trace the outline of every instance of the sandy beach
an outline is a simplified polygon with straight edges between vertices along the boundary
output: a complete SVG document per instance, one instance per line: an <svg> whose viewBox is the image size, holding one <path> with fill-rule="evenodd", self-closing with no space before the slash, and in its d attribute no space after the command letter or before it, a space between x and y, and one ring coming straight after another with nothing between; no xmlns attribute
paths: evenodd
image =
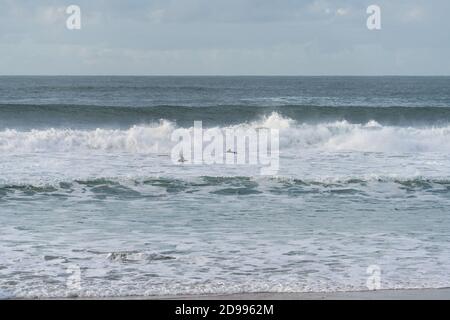
<svg viewBox="0 0 450 320"><path fill-rule="evenodd" d="M185 300L406 300L445 300L450 299L450 288L443 288L441 289L421 289L399 290L382 290L372 291L350 292L318 293L247 293L224 295L204 295L182 296L174 296L154 297L154 299Z"/></svg>
<svg viewBox="0 0 450 320"><path fill-rule="evenodd" d="M446 288L442 289L423 289L401 290L381 290L375 291L353 292L318 293L251 293L243 294L221 295L190 296L170 297L166 297L163 299L198 300L445 300L450 299L450 288Z"/></svg>

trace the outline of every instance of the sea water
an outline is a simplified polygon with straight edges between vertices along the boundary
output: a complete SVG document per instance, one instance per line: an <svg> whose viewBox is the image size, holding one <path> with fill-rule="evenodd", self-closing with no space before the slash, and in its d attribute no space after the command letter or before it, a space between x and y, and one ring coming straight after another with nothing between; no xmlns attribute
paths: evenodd
<svg viewBox="0 0 450 320"><path fill-rule="evenodd" d="M384 289L449 287L450 265L450 77L0 77L0 297L82 297L259 292L322 292L367 290L368 268L375 265L380 271L379 287ZM195 121L202 121L204 128L270 128L279 130L280 163L277 175L261 176L259 166L207 165L181 165L171 160L171 134L178 128L192 129Z"/></svg>

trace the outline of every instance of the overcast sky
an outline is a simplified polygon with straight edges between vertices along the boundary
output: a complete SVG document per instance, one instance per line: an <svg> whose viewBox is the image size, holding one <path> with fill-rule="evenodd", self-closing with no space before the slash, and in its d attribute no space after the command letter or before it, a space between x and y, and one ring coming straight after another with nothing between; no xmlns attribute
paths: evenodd
<svg viewBox="0 0 450 320"><path fill-rule="evenodd" d="M0 0L0 75L29 74L64 74L173 75L179 74L271 75L450 75L450 0L206 0L30 0ZM380 5L382 12L382 31L369 31L366 26L366 8L372 4ZM80 5L82 12L82 30L71 30L66 29L66 8L72 4Z"/></svg>

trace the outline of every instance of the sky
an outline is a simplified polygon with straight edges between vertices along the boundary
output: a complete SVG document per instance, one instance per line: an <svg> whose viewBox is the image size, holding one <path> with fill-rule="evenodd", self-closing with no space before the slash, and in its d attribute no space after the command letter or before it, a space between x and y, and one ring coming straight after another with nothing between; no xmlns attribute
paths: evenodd
<svg viewBox="0 0 450 320"><path fill-rule="evenodd" d="M450 75L450 1L445 0L211 0L23 0L0 0L0 75ZM81 30L69 30L66 26L67 15L66 8L70 5L78 5L81 9ZM366 21L369 16L365 10L374 3L381 8L381 30L368 30Z"/></svg>

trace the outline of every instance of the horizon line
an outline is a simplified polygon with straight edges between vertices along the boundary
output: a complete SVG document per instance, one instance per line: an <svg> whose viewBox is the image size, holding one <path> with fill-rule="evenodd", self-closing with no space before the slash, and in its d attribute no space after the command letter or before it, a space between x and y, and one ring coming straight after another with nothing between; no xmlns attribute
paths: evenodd
<svg viewBox="0 0 450 320"><path fill-rule="evenodd" d="M421 74L413 75L392 74L380 75L369 75L347 74L341 74L343 75L335 74L311 75L306 75L270 74L236 74L232 75L226 74L152 74L143 75L135 74L0 74L0 77L450 77L450 74L446 75L438 75L440 74L432 75L419 75Z"/></svg>

